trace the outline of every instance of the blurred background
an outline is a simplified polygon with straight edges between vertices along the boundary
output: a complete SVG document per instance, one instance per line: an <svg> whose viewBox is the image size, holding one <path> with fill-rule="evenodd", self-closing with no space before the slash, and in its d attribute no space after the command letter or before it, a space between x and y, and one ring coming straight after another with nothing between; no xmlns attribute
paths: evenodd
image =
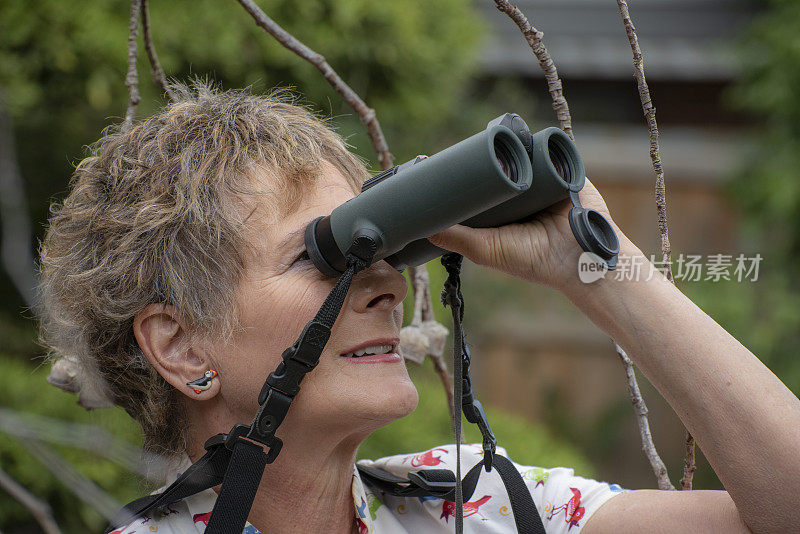
<svg viewBox="0 0 800 534"><path fill-rule="evenodd" d="M762 254L758 281L677 281L679 287L766 363L795 393L800 392L799 338L800 182L800 3L790 0L637 0L630 7L644 54L646 72L660 127L672 255ZM129 3L121 0L73 2L5 0L0 3L0 205L3 265L0 281L0 469L50 507L63 532L103 531L103 510L141 495L158 482L136 474L137 426L119 409L84 411L71 396L44 382L50 366L43 359L30 302L35 281L34 252L45 228L49 204L64 197L72 170L106 126L120 122L128 101L124 84ZM398 164L420 153L433 153L473 133L502 112L519 112L534 130L557 124L540 68L516 26L489 1L259 0L259 5L278 23L321 54L377 113ZM518 462L545 466L566 465L582 474L633 488L657 487L641 446L622 368L609 339L559 294L471 266L465 272L466 325L473 350L474 378L500 442ZM521 0L517 3L544 37L564 83L576 137L590 177L603 194L618 225L648 254L660 255L647 132L632 72L631 53L615 2L590 0ZM264 34L236 2L216 0L151 0L150 12L155 43L167 76L184 81L195 75L209 78L225 88L293 86L378 169L364 128L316 70ZM429 362L409 365L421 392L421 407L410 417L376 433L359 452L365 458L419 450L451 441L445 397ZM676 485L681 475L685 430L658 393L640 376L655 442ZM40 532L26 509L0 489L0 532ZM146 55L140 46L140 117L153 113L165 103L150 76ZM694 487L704 489L722 487L700 454ZM429 265L435 296L443 278L439 265ZM92 427L59 426L54 419ZM66 487L82 480L77 496ZM447 314L437 304L437 313L447 325Z"/></svg>

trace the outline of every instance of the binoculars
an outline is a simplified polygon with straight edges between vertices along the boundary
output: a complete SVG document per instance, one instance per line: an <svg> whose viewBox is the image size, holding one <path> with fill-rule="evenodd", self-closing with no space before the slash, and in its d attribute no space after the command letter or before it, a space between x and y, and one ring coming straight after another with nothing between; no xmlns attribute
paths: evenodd
<svg viewBox="0 0 800 534"><path fill-rule="evenodd" d="M586 183L584 166L576 146L562 130L551 127L532 134L523 119L515 114L507 113L491 121L484 130L429 157L419 156L412 160L379 173L364 183L360 194L334 209L329 216L317 218L308 225L305 232L305 243L310 259L321 272L330 277L339 276L346 268L346 255L359 238L368 237L373 246L370 262L384 260L397 269L420 265L447 252L429 242L426 238L458 223L472 227L494 227L531 220L540 211L567 198L571 199L573 206L569 213L569 223L575 238L584 251L596 254L612 271L616 266L619 243L613 228L599 212L581 207L578 193Z"/></svg>

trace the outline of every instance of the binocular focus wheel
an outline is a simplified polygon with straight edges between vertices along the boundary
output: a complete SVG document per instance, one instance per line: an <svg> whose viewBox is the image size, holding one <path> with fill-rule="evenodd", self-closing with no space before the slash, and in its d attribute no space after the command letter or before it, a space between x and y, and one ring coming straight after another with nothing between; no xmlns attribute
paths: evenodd
<svg viewBox="0 0 800 534"><path fill-rule="evenodd" d="M615 269L620 248L616 233L604 216L595 210L579 207L573 207L570 211L568 217L572 232L581 247L584 251L593 253L605 260L610 270Z"/></svg>

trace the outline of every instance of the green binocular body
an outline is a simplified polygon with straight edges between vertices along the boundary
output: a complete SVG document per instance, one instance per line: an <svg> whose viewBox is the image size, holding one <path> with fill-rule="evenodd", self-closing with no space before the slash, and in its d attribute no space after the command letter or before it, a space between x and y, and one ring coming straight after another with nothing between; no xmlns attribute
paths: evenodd
<svg viewBox="0 0 800 534"><path fill-rule="evenodd" d="M584 186L585 174L582 160L574 143L562 130L551 126L532 135L525 123L518 115L507 113L490 122L486 129L429 157L420 157L382 172L365 182L361 193L333 210L329 216L319 218L307 226L305 240L309 256L320 271L329 276L337 276L346 269L345 256L357 235L369 235L377 247L371 261L385 260L399 270L424 263L447 252L430 243L426 238L456 224L463 224L472 227L495 227L528 220L544 209L577 193Z"/></svg>

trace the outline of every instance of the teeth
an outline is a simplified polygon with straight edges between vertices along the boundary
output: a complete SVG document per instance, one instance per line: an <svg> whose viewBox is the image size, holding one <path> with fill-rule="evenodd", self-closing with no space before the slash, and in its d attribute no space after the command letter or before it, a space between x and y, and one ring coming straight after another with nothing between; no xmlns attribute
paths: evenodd
<svg viewBox="0 0 800 534"><path fill-rule="evenodd" d="M363 348L353 352L343 354L343 356L348 357L360 357L365 355L369 355L389 353L392 349L392 345L376 345Z"/></svg>

